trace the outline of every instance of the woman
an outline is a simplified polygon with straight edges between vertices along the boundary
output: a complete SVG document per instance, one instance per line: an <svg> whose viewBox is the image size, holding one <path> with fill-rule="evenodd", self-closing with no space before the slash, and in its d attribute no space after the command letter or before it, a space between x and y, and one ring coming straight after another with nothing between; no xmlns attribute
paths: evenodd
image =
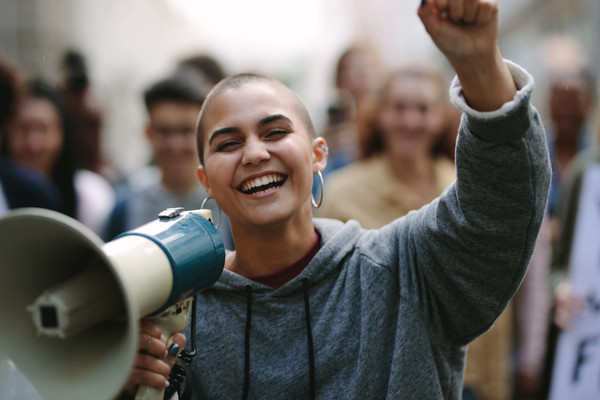
<svg viewBox="0 0 600 400"><path fill-rule="evenodd" d="M75 148L73 127L68 113L58 92L44 81L36 79L29 82L26 95L20 107L16 125L8 130L3 150L17 163L35 170L54 183L60 194L61 207L60 211L79 220L95 232L101 235L104 222L114 203L114 193L108 182L94 172L77 169L77 157Z"/></svg>
<svg viewBox="0 0 600 400"><path fill-rule="evenodd" d="M455 180L455 172L452 160L436 152L436 144L441 141L443 131L449 127L450 104L447 99L447 84L442 71L429 63L414 62L397 70L386 79L368 112L363 112L358 122L362 160L332 174L327 180L328 192L318 216L343 220L356 219L364 228L378 228L405 214L430 202Z"/></svg>
<svg viewBox="0 0 600 400"><path fill-rule="evenodd" d="M442 10L431 0L418 13L435 42L453 65L463 85L452 87L456 102L470 117L460 130L458 181L440 200L379 230L365 231L357 224L311 218L311 177L326 166L326 149L323 139L313 137L310 119L298 96L278 82L256 75L242 75L227 79L216 86L206 100L198 122L201 182L230 218L236 251L229 254L219 283L199 296L195 341L202 346L187 378L198 398L460 398L466 344L489 327L511 297L525 271L542 217L549 183L549 168L543 130L527 101L533 82L522 69L505 64L497 47L497 9L495 3L473 0L464 9L451 0ZM184 335L176 334L164 344L158 327L144 320L139 343L140 353L125 389L132 395L139 383L165 389L172 357L166 363L161 360L171 342L184 345Z"/></svg>

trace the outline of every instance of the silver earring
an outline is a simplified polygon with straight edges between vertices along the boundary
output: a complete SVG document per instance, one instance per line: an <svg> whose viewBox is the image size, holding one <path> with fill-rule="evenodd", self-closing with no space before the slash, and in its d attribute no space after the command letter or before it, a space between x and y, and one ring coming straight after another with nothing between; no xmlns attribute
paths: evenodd
<svg viewBox="0 0 600 400"><path fill-rule="evenodd" d="M219 217L216 224L215 223L215 228L219 228L222 217L222 211L221 209L215 201L216 206L217 205L219 213ZM202 209L206 209L205 208L206 203L210 200L214 200L212 197L208 196L206 197L205 197L201 204L200 208Z"/></svg>
<svg viewBox="0 0 600 400"><path fill-rule="evenodd" d="M323 200L324 186L324 182L323 177L321 171L318 170L317 172L320 182L321 186L320 191L319 201L318 203L316 202L313 194L311 192L311 202L313 207L318 209L321 205Z"/></svg>

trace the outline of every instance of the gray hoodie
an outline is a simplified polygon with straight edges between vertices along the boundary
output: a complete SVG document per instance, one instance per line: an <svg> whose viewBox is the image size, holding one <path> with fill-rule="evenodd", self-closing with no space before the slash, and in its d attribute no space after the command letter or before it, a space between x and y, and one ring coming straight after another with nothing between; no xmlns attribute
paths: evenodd
<svg viewBox="0 0 600 400"><path fill-rule="evenodd" d="M534 80L523 70L511 63L511 70L519 91L514 99L495 112L479 113L469 108L460 94L460 86L455 79L451 88L452 99L465 113L461 124L457 148L457 181L432 203L378 230L363 230L356 221L343 222L315 218L315 226L321 237L321 249L301 274L277 290L251 281L226 269L216 285L199 296L195 340L198 351L187 378L193 386L195 398L226 399L302 399L314 397L321 399L460 399L467 344L490 327L516 291L526 271L542 219L548 193L550 173L544 130L537 114L529 102Z"/></svg>

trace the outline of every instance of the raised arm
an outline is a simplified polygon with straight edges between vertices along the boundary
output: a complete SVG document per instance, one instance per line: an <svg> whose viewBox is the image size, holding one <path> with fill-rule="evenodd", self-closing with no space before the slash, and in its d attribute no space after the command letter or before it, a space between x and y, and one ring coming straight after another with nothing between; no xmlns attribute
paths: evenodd
<svg viewBox="0 0 600 400"><path fill-rule="evenodd" d="M393 248L384 238L388 235L399 238L398 249L386 263L391 264L398 258L399 287L403 298L412 300L430 323L430 329L439 337L457 344L466 344L489 328L515 293L527 269L543 217L550 183L550 169L544 130L537 112L529 103L534 80L526 71L513 63L502 59L497 43L497 3L486 0L428 0L418 12L432 38L456 70L458 80L453 82L450 92L452 101L464 114L461 122L456 151L457 180L436 201L373 234L373 242L386 244L376 248L378 253L385 254L387 248ZM452 10L460 4L465 6L458 12Z"/></svg>
<svg viewBox="0 0 600 400"><path fill-rule="evenodd" d="M491 111L499 109L503 104L513 99L516 92L516 88L512 77L499 49L497 40L498 34L498 9L496 0L426 0L419 9L418 14L431 38L438 48L445 56L455 71L461 84L464 96L471 107L478 111Z"/></svg>

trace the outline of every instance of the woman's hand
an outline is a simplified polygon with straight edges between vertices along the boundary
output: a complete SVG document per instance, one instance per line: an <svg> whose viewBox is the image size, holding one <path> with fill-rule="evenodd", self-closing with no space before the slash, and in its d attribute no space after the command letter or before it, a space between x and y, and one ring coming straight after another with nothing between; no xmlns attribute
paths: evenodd
<svg viewBox="0 0 600 400"><path fill-rule="evenodd" d="M423 22L427 31L438 48L450 60L458 61L463 58L482 57L488 57L494 53L497 42L498 30L498 8L496 0L427 0L424 6L420 7L418 14Z"/></svg>
<svg viewBox="0 0 600 400"><path fill-rule="evenodd" d="M424 4L419 8L418 13L427 31L438 48L445 56L454 69L460 81L465 97L472 108L481 111L492 111L501 107L504 103L513 99L516 91L513 79L503 59L497 43L498 33L498 11L497 0L426 0Z"/></svg>
<svg viewBox="0 0 600 400"><path fill-rule="evenodd" d="M184 335L180 333L173 334L165 343L165 339L161 331L156 324L148 320L141 320L140 333L138 347L139 351L132 371L124 388L129 395L134 396L139 385L147 385L159 389L165 389L168 385L168 380L170 371L176 360L181 350L184 348L186 339Z"/></svg>

